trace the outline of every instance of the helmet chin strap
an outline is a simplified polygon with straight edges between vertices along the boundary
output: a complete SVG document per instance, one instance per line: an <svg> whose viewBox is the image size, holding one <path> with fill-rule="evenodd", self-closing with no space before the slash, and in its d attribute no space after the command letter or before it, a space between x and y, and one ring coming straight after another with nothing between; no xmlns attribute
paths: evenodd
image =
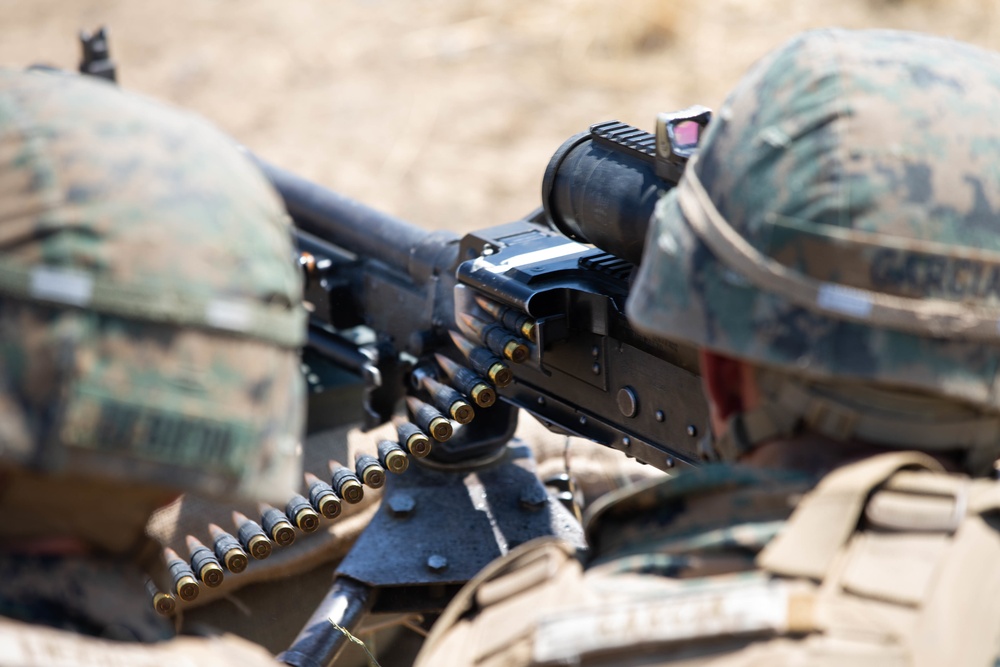
<svg viewBox="0 0 1000 667"><path fill-rule="evenodd" d="M775 439L792 437L804 431L816 433L836 441L855 440L898 449L914 449L942 453L964 453L965 466L971 474L989 475L1000 452L1000 415L988 415L952 401L854 385L839 387L811 385L797 378L772 371L760 370L757 375L762 396L758 406L729 416L724 432L718 435L706 452L709 457L733 462L760 444Z"/></svg>
<svg viewBox="0 0 1000 667"><path fill-rule="evenodd" d="M791 437L798 431L799 421L798 416L780 412L777 405L773 403L765 403L750 411L734 413L728 418L724 431L715 438L711 446L717 459L724 461L736 461L743 455L762 443L782 437Z"/></svg>

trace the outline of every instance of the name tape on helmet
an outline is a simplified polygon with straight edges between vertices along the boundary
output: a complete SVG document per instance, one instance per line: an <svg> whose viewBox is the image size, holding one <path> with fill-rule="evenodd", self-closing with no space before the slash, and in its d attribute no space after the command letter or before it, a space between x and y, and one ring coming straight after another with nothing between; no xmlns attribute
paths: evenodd
<svg viewBox="0 0 1000 667"><path fill-rule="evenodd" d="M821 308L858 318L865 318L870 315L872 308L872 301L863 291L831 283L825 283L819 286L817 298L817 305Z"/></svg>
<svg viewBox="0 0 1000 667"><path fill-rule="evenodd" d="M201 414L190 414L181 410L172 411L107 396L78 388L61 430L66 443L79 448L96 450L144 461L194 467L234 477L245 473L258 437L251 424L239 420L211 418Z"/></svg>
<svg viewBox="0 0 1000 667"><path fill-rule="evenodd" d="M70 268L39 266L24 267L11 263L0 263L0 295L74 307L133 320L177 326L192 326L228 332L289 348L300 347L304 341L308 314L300 301L295 300L290 304L258 300L249 295L241 298L211 298L200 290L164 289L158 285L124 282L111 276L104 276Z"/></svg>
<svg viewBox="0 0 1000 667"><path fill-rule="evenodd" d="M93 295L94 282L91 276L82 272L65 269L58 269L47 267L37 267L31 271L29 292L32 296L41 300L52 301L82 307L90 303Z"/></svg>
<svg viewBox="0 0 1000 667"><path fill-rule="evenodd" d="M695 156L689 164L677 188L679 204L688 225L723 265L741 274L753 286L804 308L830 313L878 327L934 337L944 336L974 340L998 341L1000 308L988 305L949 301L937 298L910 298L821 281L784 265L756 249L720 213L697 176L697 160Z"/></svg>
<svg viewBox="0 0 1000 667"><path fill-rule="evenodd" d="M249 328L253 321L253 311L247 304L234 301L215 300L207 303L205 315L206 322L212 326L237 332L241 332Z"/></svg>

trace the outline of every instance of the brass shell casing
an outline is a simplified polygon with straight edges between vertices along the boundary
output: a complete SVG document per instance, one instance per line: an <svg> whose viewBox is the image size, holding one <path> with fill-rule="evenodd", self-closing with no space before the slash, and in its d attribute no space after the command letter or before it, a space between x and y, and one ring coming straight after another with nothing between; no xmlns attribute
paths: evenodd
<svg viewBox="0 0 1000 667"><path fill-rule="evenodd" d="M153 597L152 602L154 610L159 614L165 616L171 615L176 610L176 601L171 595L161 592L157 592Z"/></svg>
<svg viewBox="0 0 1000 667"><path fill-rule="evenodd" d="M524 344L511 339L504 345L503 352L505 358L515 363L522 363L527 360L530 354L528 347Z"/></svg>
<svg viewBox="0 0 1000 667"><path fill-rule="evenodd" d="M408 458L404 452L396 450L387 453L384 461L386 469L394 473L399 474L405 471L408 467Z"/></svg>
<svg viewBox="0 0 1000 667"><path fill-rule="evenodd" d="M362 480L364 484L372 488L379 488L383 486L385 482L385 475L380 466L370 466L364 470Z"/></svg>
<svg viewBox="0 0 1000 667"><path fill-rule="evenodd" d="M175 583L175 592L178 597L185 601L192 601L198 597L199 589L198 583L193 576L186 575L177 579Z"/></svg>
<svg viewBox="0 0 1000 667"><path fill-rule="evenodd" d="M168 593L161 592L152 580L146 580L146 590L150 597L151 603L155 612L164 616L169 616L176 610L176 601L174 597Z"/></svg>
<svg viewBox="0 0 1000 667"><path fill-rule="evenodd" d="M220 585L224 578L224 573L220 565L213 562L204 564L198 573L199 578L206 586L214 588Z"/></svg>
<svg viewBox="0 0 1000 667"><path fill-rule="evenodd" d="M414 457L421 458L427 456L431 449L430 440L422 433L414 433L407 438L406 443L406 448Z"/></svg>
<svg viewBox="0 0 1000 667"><path fill-rule="evenodd" d="M363 497L363 488L361 484L353 480L348 480L341 485L339 489L340 493L344 500L350 503L356 503L361 501Z"/></svg>
<svg viewBox="0 0 1000 667"><path fill-rule="evenodd" d="M496 400L496 394L494 390L484 383L477 383L472 389L470 393L477 406L484 408L492 406Z"/></svg>
<svg viewBox="0 0 1000 667"><path fill-rule="evenodd" d="M223 559L226 567L231 573L238 574L242 572L247 568L249 561L247 556L242 549L234 548L226 552Z"/></svg>
<svg viewBox="0 0 1000 667"><path fill-rule="evenodd" d="M271 539L281 546L287 546L293 543L295 539L294 529L289 521L279 521L274 524L271 529Z"/></svg>
<svg viewBox="0 0 1000 667"><path fill-rule="evenodd" d="M257 560L261 560L266 558L272 553L272 547L268 539L263 535L255 535L249 539L248 544L249 553Z"/></svg>
<svg viewBox="0 0 1000 667"><path fill-rule="evenodd" d="M496 386L500 388L508 386L513 380L513 374L509 367L501 363L495 363L488 369L488 376L491 382Z"/></svg>
<svg viewBox="0 0 1000 667"><path fill-rule="evenodd" d="M334 519L341 513L342 509L340 500L332 493L327 493L320 497L317 502L321 514L328 519Z"/></svg>
<svg viewBox="0 0 1000 667"><path fill-rule="evenodd" d="M429 430L433 438L439 442L445 442L453 435L453 428L449 420L443 417L436 417L430 421Z"/></svg>
<svg viewBox="0 0 1000 667"><path fill-rule="evenodd" d="M306 473L305 478L308 485L308 501L315 510L324 517L328 519L333 519L340 515L342 508L340 499L331 485L327 484L311 473Z"/></svg>
<svg viewBox="0 0 1000 667"><path fill-rule="evenodd" d="M311 508L302 508L294 517L296 525L304 532L309 533L314 532L319 528L320 522L319 514Z"/></svg>
<svg viewBox="0 0 1000 667"><path fill-rule="evenodd" d="M472 421L475 415L475 413L471 405L463 400L461 401L455 401L449 408L449 412L452 418L453 419L460 424L466 424Z"/></svg>
<svg viewBox="0 0 1000 667"><path fill-rule="evenodd" d="M521 334L528 338L531 342L536 343L537 341L537 323L533 320L526 320L521 325L520 330Z"/></svg>
<svg viewBox="0 0 1000 667"><path fill-rule="evenodd" d="M287 546L293 543L295 539L295 532L293 526L284 513L279 509L262 503L260 507L261 515L261 525L264 531L270 538L274 542L280 546Z"/></svg>

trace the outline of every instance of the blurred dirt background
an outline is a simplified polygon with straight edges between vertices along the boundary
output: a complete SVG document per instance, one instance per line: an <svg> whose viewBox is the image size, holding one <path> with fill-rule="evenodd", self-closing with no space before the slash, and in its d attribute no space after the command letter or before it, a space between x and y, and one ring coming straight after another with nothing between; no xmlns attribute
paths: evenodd
<svg viewBox="0 0 1000 667"><path fill-rule="evenodd" d="M1000 4L993 0L577 0L289 0L0 0L0 64L18 66L39 61L74 68L78 59L77 30L108 24L122 85L202 113L265 158L423 226L459 230L505 222L526 214L538 204L541 176L549 156L566 138L595 122L616 118L651 130L656 113L699 103L717 107L739 76L756 58L802 29L822 26L903 28L946 35L988 47L998 45Z"/></svg>

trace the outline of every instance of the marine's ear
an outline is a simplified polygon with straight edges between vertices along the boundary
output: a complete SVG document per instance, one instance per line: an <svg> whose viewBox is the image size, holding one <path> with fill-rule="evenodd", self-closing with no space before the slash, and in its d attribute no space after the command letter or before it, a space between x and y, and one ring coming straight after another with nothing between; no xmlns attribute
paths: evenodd
<svg viewBox="0 0 1000 667"><path fill-rule="evenodd" d="M703 389L709 404L713 432L717 435L723 432L726 422L732 415L749 409L753 400L750 383L755 382L751 367L744 361L703 349L698 351Z"/></svg>

